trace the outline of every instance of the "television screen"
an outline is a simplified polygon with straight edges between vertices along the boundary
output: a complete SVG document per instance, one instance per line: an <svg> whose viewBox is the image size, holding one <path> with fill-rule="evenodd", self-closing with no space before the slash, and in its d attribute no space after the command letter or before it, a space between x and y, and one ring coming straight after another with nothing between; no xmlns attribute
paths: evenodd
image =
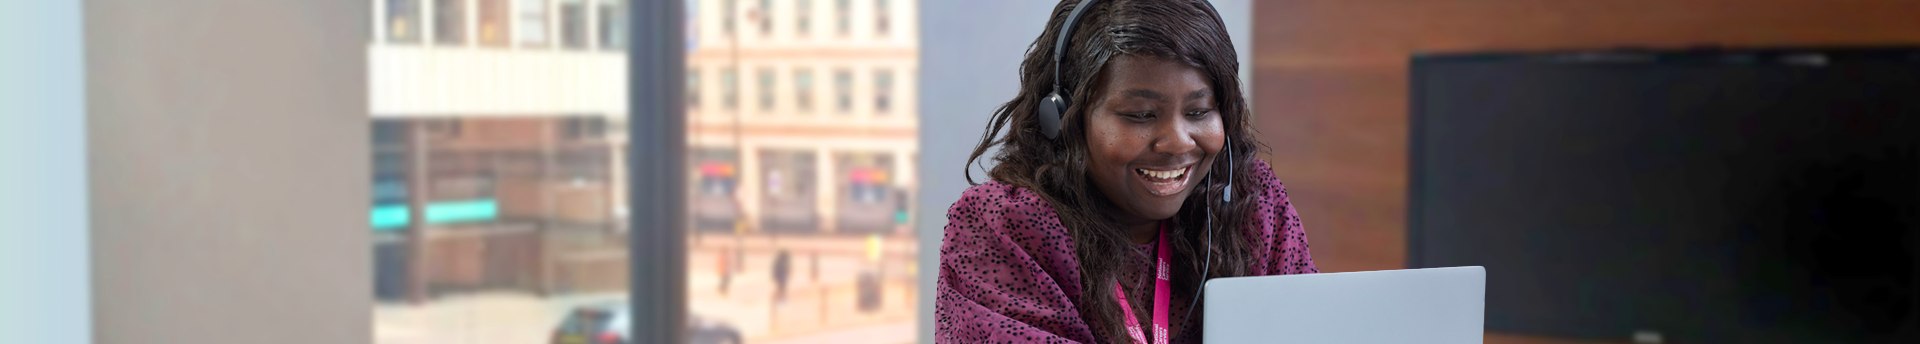
<svg viewBox="0 0 1920 344"><path fill-rule="evenodd" d="M1920 254L1920 99L1920 49L1828 49L1824 50L1628 51L1425 55L1412 58L1408 239L1410 268L1479 265L1488 269L1486 323L1489 331L1597 339L1705 343L1920 343Z"/></svg>

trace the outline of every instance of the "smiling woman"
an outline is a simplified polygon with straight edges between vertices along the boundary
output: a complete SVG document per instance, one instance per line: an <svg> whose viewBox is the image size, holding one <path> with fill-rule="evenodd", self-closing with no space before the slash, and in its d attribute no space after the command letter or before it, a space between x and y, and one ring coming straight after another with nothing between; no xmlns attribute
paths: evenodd
<svg viewBox="0 0 1920 344"><path fill-rule="evenodd" d="M968 167L997 146L989 181L969 188L949 210L936 289L936 342L1065 341L1088 343L1141 342L1198 342L1200 321L1191 317L1199 286L1208 278L1316 272L1301 224L1280 183L1253 149L1232 150L1228 147L1258 147L1247 121L1248 111L1237 74L1236 53L1217 12L1204 1L1065 1L1055 7L1046 28L1032 46L1056 49L1030 49L1021 65L1021 93L996 111L969 160Z"/></svg>

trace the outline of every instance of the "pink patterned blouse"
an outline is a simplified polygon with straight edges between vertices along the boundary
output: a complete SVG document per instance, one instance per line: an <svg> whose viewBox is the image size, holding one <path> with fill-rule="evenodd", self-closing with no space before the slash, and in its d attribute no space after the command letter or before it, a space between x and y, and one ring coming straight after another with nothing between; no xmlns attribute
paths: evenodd
<svg viewBox="0 0 1920 344"><path fill-rule="evenodd" d="M1079 267L1071 239L1050 204L1032 191L997 182L989 182L969 188L950 209L941 251L936 300L936 343L1103 343L1076 310L1074 301L1081 292ZM1317 273L1299 217L1288 200L1285 189L1265 161L1258 161L1249 168L1260 183L1257 194L1236 201L1258 201L1257 218L1242 229L1255 247L1248 271L1250 275L1268 275ZM1199 343L1200 321L1184 322L1191 300L1177 295L1172 301L1170 322L1176 330L1174 343ZM1125 278L1143 281L1151 276L1148 259L1142 259ZM1139 246L1144 258L1151 254L1153 243Z"/></svg>

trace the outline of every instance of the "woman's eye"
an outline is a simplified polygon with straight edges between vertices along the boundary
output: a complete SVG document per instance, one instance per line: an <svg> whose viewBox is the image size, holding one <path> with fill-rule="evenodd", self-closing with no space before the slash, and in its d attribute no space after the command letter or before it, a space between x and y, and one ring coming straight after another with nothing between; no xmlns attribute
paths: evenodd
<svg viewBox="0 0 1920 344"><path fill-rule="evenodd" d="M1195 117L1203 117L1209 114L1214 110L1210 109L1199 109L1188 112L1188 116Z"/></svg>
<svg viewBox="0 0 1920 344"><path fill-rule="evenodd" d="M1153 119L1153 114L1150 112L1136 112L1132 113L1121 113L1122 116L1132 120L1137 120L1141 121Z"/></svg>

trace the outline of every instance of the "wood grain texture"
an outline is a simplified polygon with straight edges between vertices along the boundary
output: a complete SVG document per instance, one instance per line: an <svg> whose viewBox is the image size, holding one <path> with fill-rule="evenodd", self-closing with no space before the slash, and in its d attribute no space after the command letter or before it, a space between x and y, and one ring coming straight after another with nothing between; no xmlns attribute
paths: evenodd
<svg viewBox="0 0 1920 344"><path fill-rule="evenodd" d="M1269 150L1265 155L1284 182L1307 225L1317 265L1326 273L1404 268L1408 128L1407 61L1413 54L1485 51L1523 51L1621 48L1841 46L1920 44L1920 1L1882 0L1809 1L1805 0L1622 0L1594 1L1498 0L1274 0L1255 3L1254 53L1256 126ZM1489 334L1487 343L1576 343L1549 338Z"/></svg>

